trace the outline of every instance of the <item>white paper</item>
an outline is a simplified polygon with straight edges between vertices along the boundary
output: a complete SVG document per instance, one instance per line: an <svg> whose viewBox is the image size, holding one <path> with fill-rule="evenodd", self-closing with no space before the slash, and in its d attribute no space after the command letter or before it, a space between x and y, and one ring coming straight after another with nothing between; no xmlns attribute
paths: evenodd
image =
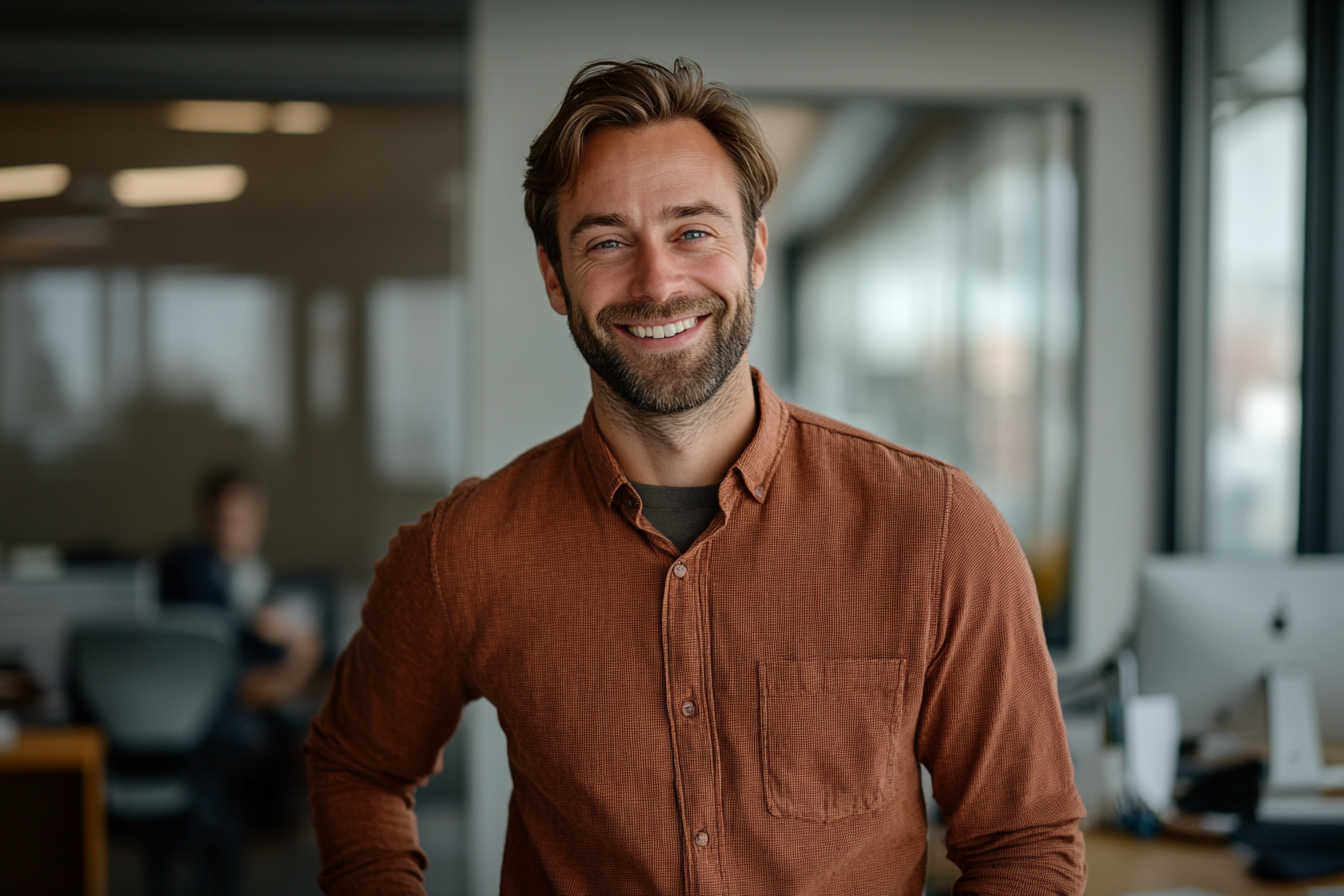
<svg viewBox="0 0 1344 896"><path fill-rule="evenodd" d="M1172 694L1136 696L1125 702L1124 714L1126 788L1153 812L1158 815L1171 805L1177 762L1179 757L1180 723L1177 700Z"/></svg>

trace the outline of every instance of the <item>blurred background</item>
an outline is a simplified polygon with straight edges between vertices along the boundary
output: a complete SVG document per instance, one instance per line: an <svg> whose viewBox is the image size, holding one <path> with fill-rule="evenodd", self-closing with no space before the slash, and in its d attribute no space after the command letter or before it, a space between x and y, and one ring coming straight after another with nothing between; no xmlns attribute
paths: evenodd
<svg viewBox="0 0 1344 896"><path fill-rule="evenodd" d="M27 735L98 721L104 740L85 744L109 783L108 800L61 816L58 780L16 767L0 783L0 881L24 853L70 843L69 891L130 893L194 888L200 867L222 867L238 893L316 892L317 850L308 826L296 751L388 540L467 475L483 475L580 420L590 388L582 360L544 299L521 206L522 160L579 66L596 57L690 58L751 101L780 165L781 186L767 209L771 259L749 355L784 397L967 469L1004 514L1032 563L1083 790L1095 818L1111 814L1103 767L1132 654L1153 556L1268 570L1264 593L1289 594L1302 555L1344 552L1344 318L1337 284L1339 9L1325 0L990 0L688 3L664 10L593 0L204 0L184 4L15 1L0 10L0 699ZM475 703L418 807L431 893L495 893L510 782L502 735L489 705ZM229 729L127 734L95 685L100 649L151 636L222 647L231 676L280 668L281 685L213 684L205 661L139 674L190 677L235 713ZM221 828L166 795L168 783L207 780L262 793ZM1328 709L1344 696L1344 668L1297 646ZM208 749L251 758L224 771L168 760ZM164 853L159 819L177 817L201 829ZM1227 606L1262 627L1259 591ZM1238 687L1260 675L1264 657L1250 648ZM1330 600L1300 615L1344 624ZM1344 595L1344 577L1331 571L1320 588Z"/></svg>

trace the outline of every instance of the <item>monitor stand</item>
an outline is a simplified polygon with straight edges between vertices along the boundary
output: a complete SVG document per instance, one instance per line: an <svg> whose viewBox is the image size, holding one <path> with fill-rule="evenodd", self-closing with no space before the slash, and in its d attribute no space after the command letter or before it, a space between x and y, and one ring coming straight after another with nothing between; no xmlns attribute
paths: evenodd
<svg viewBox="0 0 1344 896"><path fill-rule="evenodd" d="M1344 796L1328 793L1344 786L1344 766L1326 766L1323 761L1321 737L1312 677L1308 669L1292 666L1278 666L1265 673L1265 690L1268 713L1269 769L1267 787L1257 807L1257 820L1274 822L1344 822Z"/></svg>

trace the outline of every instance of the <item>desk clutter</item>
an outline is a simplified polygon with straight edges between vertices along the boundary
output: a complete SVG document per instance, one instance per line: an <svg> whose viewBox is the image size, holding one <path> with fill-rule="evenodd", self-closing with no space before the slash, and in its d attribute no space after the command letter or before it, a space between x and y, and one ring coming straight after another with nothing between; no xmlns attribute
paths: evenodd
<svg viewBox="0 0 1344 896"><path fill-rule="evenodd" d="M1089 679L1081 675L1060 680L1064 709L1101 719L1100 762L1093 761L1092 817L1129 834L1133 843L1166 844L1153 850L1179 863L1180 844L1205 844L1186 851L1202 861L1234 856L1242 885L1222 876L1218 888L1165 890L1145 884L1210 886L1214 879L1157 877L1115 886L1107 892L1177 896L1207 892L1269 892L1273 882L1298 881L1337 885L1344 874L1344 766L1327 762L1327 743L1344 745L1344 667L1339 663L1338 632L1344 631L1344 558L1307 558L1259 562L1203 556L1151 557L1141 576L1141 592L1133 639ZM1124 843L1102 836L1105 848L1125 852ZM1080 791L1088 776L1076 756Z"/></svg>
<svg viewBox="0 0 1344 896"><path fill-rule="evenodd" d="M1161 834L1225 842L1243 862L1249 874L1265 881L1302 881L1344 873L1344 817L1337 812L1340 799L1334 784L1335 768L1317 760L1316 767L1286 787L1276 765L1285 751L1224 735L1215 738L1181 737L1177 702L1171 695L1144 695L1125 699L1123 717L1123 760L1113 799L1113 822L1137 837L1148 838ZM1319 728L1312 728L1302 739L1314 739L1320 756ZM1299 763L1301 751L1293 751L1292 758Z"/></svg>

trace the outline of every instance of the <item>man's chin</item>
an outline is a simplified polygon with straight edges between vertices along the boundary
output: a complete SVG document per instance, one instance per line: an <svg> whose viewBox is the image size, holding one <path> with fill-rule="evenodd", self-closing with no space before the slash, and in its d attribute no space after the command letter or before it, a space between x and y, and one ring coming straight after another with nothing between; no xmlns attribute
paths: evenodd
<svg viewBox="0 0 1344 896"><path fill-rule="evenodd" d="M711 381L702 369L682 370L642 370L632 365L623 365L615 370L599 374L611 389L628 403L643 413L664 416L687 412L702 406L717 392L722 383Z"/></svg>

